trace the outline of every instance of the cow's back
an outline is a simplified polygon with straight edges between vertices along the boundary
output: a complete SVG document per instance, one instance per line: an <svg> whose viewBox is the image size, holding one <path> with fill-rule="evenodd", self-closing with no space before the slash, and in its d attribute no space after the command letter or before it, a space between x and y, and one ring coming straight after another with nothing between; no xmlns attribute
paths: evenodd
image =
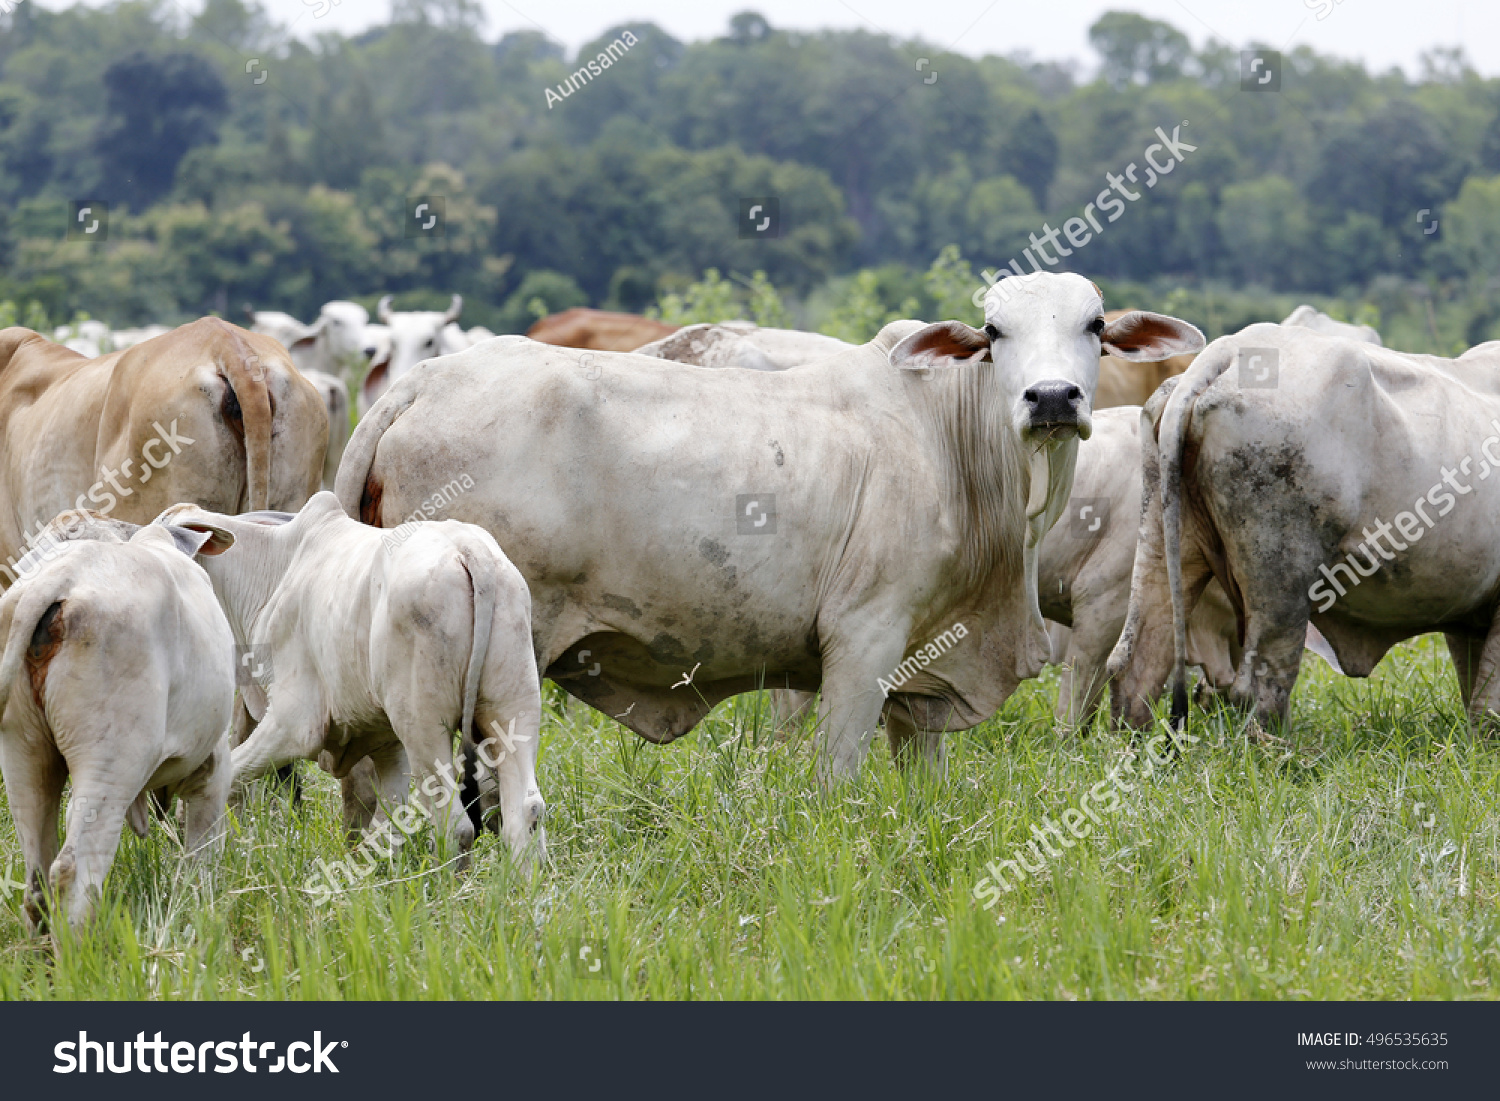
<svg viewBox="0 0 1500 1101"><path fill-rule="evenodd" d="M19 554L27 533L68 508L92 508L119 519L145 524L170 504L187 500L227 514L254 507L296 510L318 486L327 438L327 420L318 391L294 369L279 343L209 317L116 353L89 360L63 349L51 352L23 333L0 333L0 452L5 500L0 501L0 567ZM0 581L11 580L0 568Z"/></svg>
<svg viewBox="0 0 1500 1101"><path fill-rule="evenodd" d="M669 335L677 330L678 326L636 315L576 307L541 319L530 327L526 335L533 340L556 346L609 351L630 351Z"/></svg>

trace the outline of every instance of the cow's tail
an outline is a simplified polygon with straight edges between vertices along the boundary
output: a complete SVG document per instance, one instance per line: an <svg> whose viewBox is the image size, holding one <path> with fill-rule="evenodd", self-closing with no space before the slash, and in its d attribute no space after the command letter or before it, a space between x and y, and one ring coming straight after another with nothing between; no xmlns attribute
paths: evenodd
<svg viewBox="0 0 1500 1101"><path fill-rule="evenodd" d="M270 365L262 362L242 339L236 339L233 353L224 358L223 366L241 414L246 462L247 493L245 511L260 511L270 509L271 455L271 442L273 430L273 416L266 376Z"/></svg>
<svg viewBox="0 0 1500 1101"><path fill-rule="evenodd" d="M376 404L360 420L348 442L335 481L335 492L347 515L373 526L380 526L380 500L383 488L371 480L376 450L385 432L410 405L415 394L408 394L398 401L388 395Z"/></svg>
<svg viewBox="0 0 1500 1101"><path fill-rule="evenodd" d="M0 656L0 716L4 713L27 651L37 631L54 607L62 601L71 586L71 577L55 572L42 584L21 584L12 586L0 601L0 637L5 640Z"/></svg>
<svg viewBox="0 0 1500 1101"><path fill-rule="evenodd" d="M1233 361L1235 352L1232 345L1227 343L1209 348L1201 353L1168 400L1158 427L1164 555L1166 564L1172 612L1174 652L1171 713L1173 725L1179 727L1186 722L1188 707L1186 671L1187 659L1186 615L1182 581L1182 458L1186 433L1196 401L1223 373Z"/></svg>
<svg viewBox="0 0 1500 1101"><path fill-rule="evenodd" d="M477 737L473 728L479 693L491 638L499 589L499 573L494 559L479 542L464 534L457 542L460 558L470 578L473 595L473 632L470 654L463 685L461 731L461 748L464 760L463 801L477 834L483 828L478 780L476 746L484 737Z"/></svg>

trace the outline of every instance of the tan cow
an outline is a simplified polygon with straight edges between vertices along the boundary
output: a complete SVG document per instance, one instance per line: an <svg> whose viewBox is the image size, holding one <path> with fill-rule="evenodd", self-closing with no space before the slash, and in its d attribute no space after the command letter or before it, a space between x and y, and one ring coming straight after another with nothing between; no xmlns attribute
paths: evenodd
<svg viewBox="0 0 1500 1101"><path fill-rule="evenodd" d="M543 318L530 327L526 335L536 341L557 346L596 350L619 351L632 351L648 343L659 340L676 331L680 327L638 315L585 308L572 308Z"/></svg>
<svg viewBox="0 0 1500 1101"><path fill-rule="evenodd" d="M1162 382L1185 372L1195 358L1195 354L1174 355L1160 361L1134 362L1106 354L1101 356L1098 388L1093 408L1100 409L1122 406L1142 406ZM1104 313L1107 323L1125 315L1130 311L1117 310Z"/></svg>
<svg viewBox="0 0 1500 1101"><path fill-rule="evenodd" d="M89 359L22 327L0 331L0 586L15 582L15 565L29 536L66 509L92 509L119 519L145 524L172 503L191 501L220 512L299 508L320 485L329 424L319 392L298 373L279 343L216 318L205 318L125 350Z"/></svg>

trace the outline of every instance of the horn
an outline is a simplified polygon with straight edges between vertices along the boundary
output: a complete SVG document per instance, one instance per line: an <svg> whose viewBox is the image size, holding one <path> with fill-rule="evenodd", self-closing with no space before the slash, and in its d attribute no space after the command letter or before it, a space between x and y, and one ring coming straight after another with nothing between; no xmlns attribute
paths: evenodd
<svg viewBox="0 0 1500 1101"><path fill-rule="evenodd" d="M252 304L247 302L243 306L243 311L248 320L253 323L255 320L255 310Z"/></svg>
<svg viewBox="0 0 1500 1101"><path fill-rule="evenodd" d="M444 323L456 322L459 318L462 312L463 300L462 296L458 294L453 294L450 305L444 316Z"/></svg>
<svg viewBox="0 0 1500 1101"><path fill-rule="evenodd" d="M384 296L377 302L376 313L379 320L382 324L388 324L391 314L391 304L393 296L388 294Z"/></svg>

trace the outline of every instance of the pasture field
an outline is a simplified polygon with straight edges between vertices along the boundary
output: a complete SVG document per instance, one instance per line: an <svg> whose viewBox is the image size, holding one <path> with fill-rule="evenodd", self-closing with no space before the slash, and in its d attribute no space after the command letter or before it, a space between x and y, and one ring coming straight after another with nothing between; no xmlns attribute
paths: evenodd
<svg viewBox="0 0 1500 1101"><path fill-rule="evenodd" d="M1397 648L1368 681L1345 680L1309 656L1294 699L1294 735L1286 746L1246 745L1232 716L1194 713L1190 732L1201 740L1153 778L1139 781L1096 831L987 910L972 894L990 861L1008 857L1046 816L1056 820L1140 744L1099 724L1086 738L1060 739L1050 716L1054 676L1029 683L987 724L949 739L948 782L898 773L881 738L857 782L827 797L818 793L809 737L771 738L759 694L722 704L697 732L666 748L648 744L550 688L539 772L549 807L550 864L531 882L517 879L495 837L484 834L469 874L434 866L424 844L406 846L355 889L321 903L303 888L317 865L344 857L335 784L309 767L306 801L294 812L279 792L257 793L236 815L222 864L200 883L159 823L144 842L126 832L101 920L85 941L59 949L23 936L15 890L0 907L0 998L170 999L845 998L1459 999L1493 997L1500 983L1500 743L1469 736L1442 640L1431 636ZM0 874L20 878L19 850L8 811L0 817Z"/></svg>

